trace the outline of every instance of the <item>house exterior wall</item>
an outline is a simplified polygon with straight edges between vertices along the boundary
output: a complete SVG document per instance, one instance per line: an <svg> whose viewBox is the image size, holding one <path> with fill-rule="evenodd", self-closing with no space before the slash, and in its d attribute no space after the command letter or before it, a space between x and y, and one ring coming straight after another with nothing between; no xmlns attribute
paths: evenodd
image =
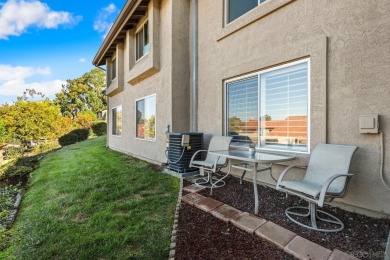
<svg viewBox="0 0 390 260"><path fill-rule="evenodd" d="M152 0L148 7L148 15L150 48L149 53L135 63L135 35L137 28L127 31L126 38L123 43L123 63L117 66L123 66L124 80L123 91L117 92L113 95L109 95L109 112L108 147L155 163L167 162L164 151L166 147L166 137L165 133L167 125L171 126L171 131L187 131L189 127L188 97L189 85L189 45L188 36L189 20L188 16L189 8L189 3L185 1L163 0ZM153 94L156 94L156 141L149 141L136 138L136 100ZM123 128L121 136L112 135L112 108L122 105Z"/></svg>
<svg viewBox="0 0 390 260"><path fill-rule="evenodd" d="M384 163L385 175L390 177L390 72L390 32L390 2L386 0L369 1L277 0L269 0L229 24L224 25L224 1L199 0L199 28L198 32L199 72L198 130L207 136L224 134L224 81L239 76L304 58L310 58L310 145L312 150L317 143L325 143L359 145L352 162L351 171L356 174L351 180L347 196L336 201L356 211L364 209L369 211L390 214L390 193L381 182L379 173L380 169L380 134L359 134L359 116L380 114L380 129L384 134L385 159ZM295 154L299 158L293 163L306 164L310 154ZM265 174L258 174L261 181L276 184ZM274 172L275 176L284 168L276 165Z"/></svg>

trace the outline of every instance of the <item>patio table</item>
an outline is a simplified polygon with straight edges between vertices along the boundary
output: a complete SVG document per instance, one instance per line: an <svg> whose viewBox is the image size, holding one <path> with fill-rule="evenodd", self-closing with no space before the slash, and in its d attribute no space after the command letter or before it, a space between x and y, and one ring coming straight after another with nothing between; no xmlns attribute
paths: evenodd
<svg viewBox="0 0 390 260"><path fill-rule="evenodd" d="M229 162L229 172L230 174L231 167L241 169L247 171L253 171L253 182L254 188L255 204L254 213L258 215L258 201L257 178L257 172L266 170L271 168L273 163L277 163L289 161L296 159L294 156L290 156L274 154L261 152L257 152L253 155L248 152L250 151L236 150L220 150L218 151L210 151L210 154L217 155L215 156L223 157L227 158ZM232 165L231 161L232 159L244 162L250 164L251 168L236 165ZM268 164L268 166L258 169L259 164Z"/></svg>

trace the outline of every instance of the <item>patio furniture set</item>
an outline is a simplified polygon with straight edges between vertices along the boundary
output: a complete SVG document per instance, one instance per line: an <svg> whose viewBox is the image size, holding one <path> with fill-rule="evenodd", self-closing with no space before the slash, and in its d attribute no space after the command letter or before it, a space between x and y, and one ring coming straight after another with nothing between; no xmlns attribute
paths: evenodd
<svg viewBox="0 0 390 260"><path fill-rule="evenodd" d="M296 160L294 156L229 149L232 137L224 136L214 136L211 140L208 150L201 150L196 152L193 156L190 162L190 167L195 167L199 169L201 175L208 175L197 180L195 184L210 188L210 196L214 188L219 188L225 185L224 179L230 174L232 169L238 169L243 171L240 181L242 184L242 180L247 171L253 172L253 187L255 200L254 211L255 215L259 213L259 200L257 186L257 174L260 172L269 171L271 176L276 182L276 189L285 193L295 195L307 201L309 205L307 207L297 206L287 208L285 212L286 216L293 222L306 228L318 231L327 232L335 232L343 230L344 226L343 222L336 217L316 208L323 207L325 202L329 202L335 198L345 197L348 180L354 175L349 172L349 168L353 155L357 149L357 146L348 145L320 144L314 148L307 166L292 165L287 167L281 174L277 181L272 174L272 164ZM294 168L306 171L303 180L294 180L294 178L287 178ZM225 167L228 167L228 172L219 178L215 174ZM195 160L197 153L207 153L205 160ZM324 228L318 226L321 221L329 224ZM306 224L301 218L310 218L310 224Z"/></svg>

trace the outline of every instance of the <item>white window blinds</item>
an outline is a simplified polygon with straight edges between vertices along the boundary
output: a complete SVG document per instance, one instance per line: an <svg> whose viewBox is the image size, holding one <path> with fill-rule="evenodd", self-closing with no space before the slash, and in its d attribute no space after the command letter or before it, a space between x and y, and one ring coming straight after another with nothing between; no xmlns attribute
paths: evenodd
<svg viewBox="0 0 390 260"><path fill-rule="evenodd" d="M265 146L270 145L275 145L281 149L307 150L308 120L307 121L308 112L308 78L307 63L305 63L277 70L267 73L261 75L261 115L262 121L261 126L262 130L261 145Z"/></svg>
<svg viewBox="0 0 390 260"><path fill-rule="evenodd" d="M228 135L233 137L232 142L238 144L244 144L252 142L257 142L258 136L258 77L255 77L238 81L227 84L228 123Z"/></svg>

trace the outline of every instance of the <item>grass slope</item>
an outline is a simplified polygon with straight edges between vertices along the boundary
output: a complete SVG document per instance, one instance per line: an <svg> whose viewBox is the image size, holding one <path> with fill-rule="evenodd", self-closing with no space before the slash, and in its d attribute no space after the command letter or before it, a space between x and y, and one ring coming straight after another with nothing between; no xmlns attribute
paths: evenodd
<svg viewBox="0 0 390 260"><path fill-rule="evenodd" d="M14 245L13 254L18 259L167 259L169 250L169 242L174 212L179 186L178 179L154 171L144 162L105 148L105 136L93 139L69 146L47 156L33 175L30 187L23 200L22 209L14 228L23 235L21 240Z"/></svg>

